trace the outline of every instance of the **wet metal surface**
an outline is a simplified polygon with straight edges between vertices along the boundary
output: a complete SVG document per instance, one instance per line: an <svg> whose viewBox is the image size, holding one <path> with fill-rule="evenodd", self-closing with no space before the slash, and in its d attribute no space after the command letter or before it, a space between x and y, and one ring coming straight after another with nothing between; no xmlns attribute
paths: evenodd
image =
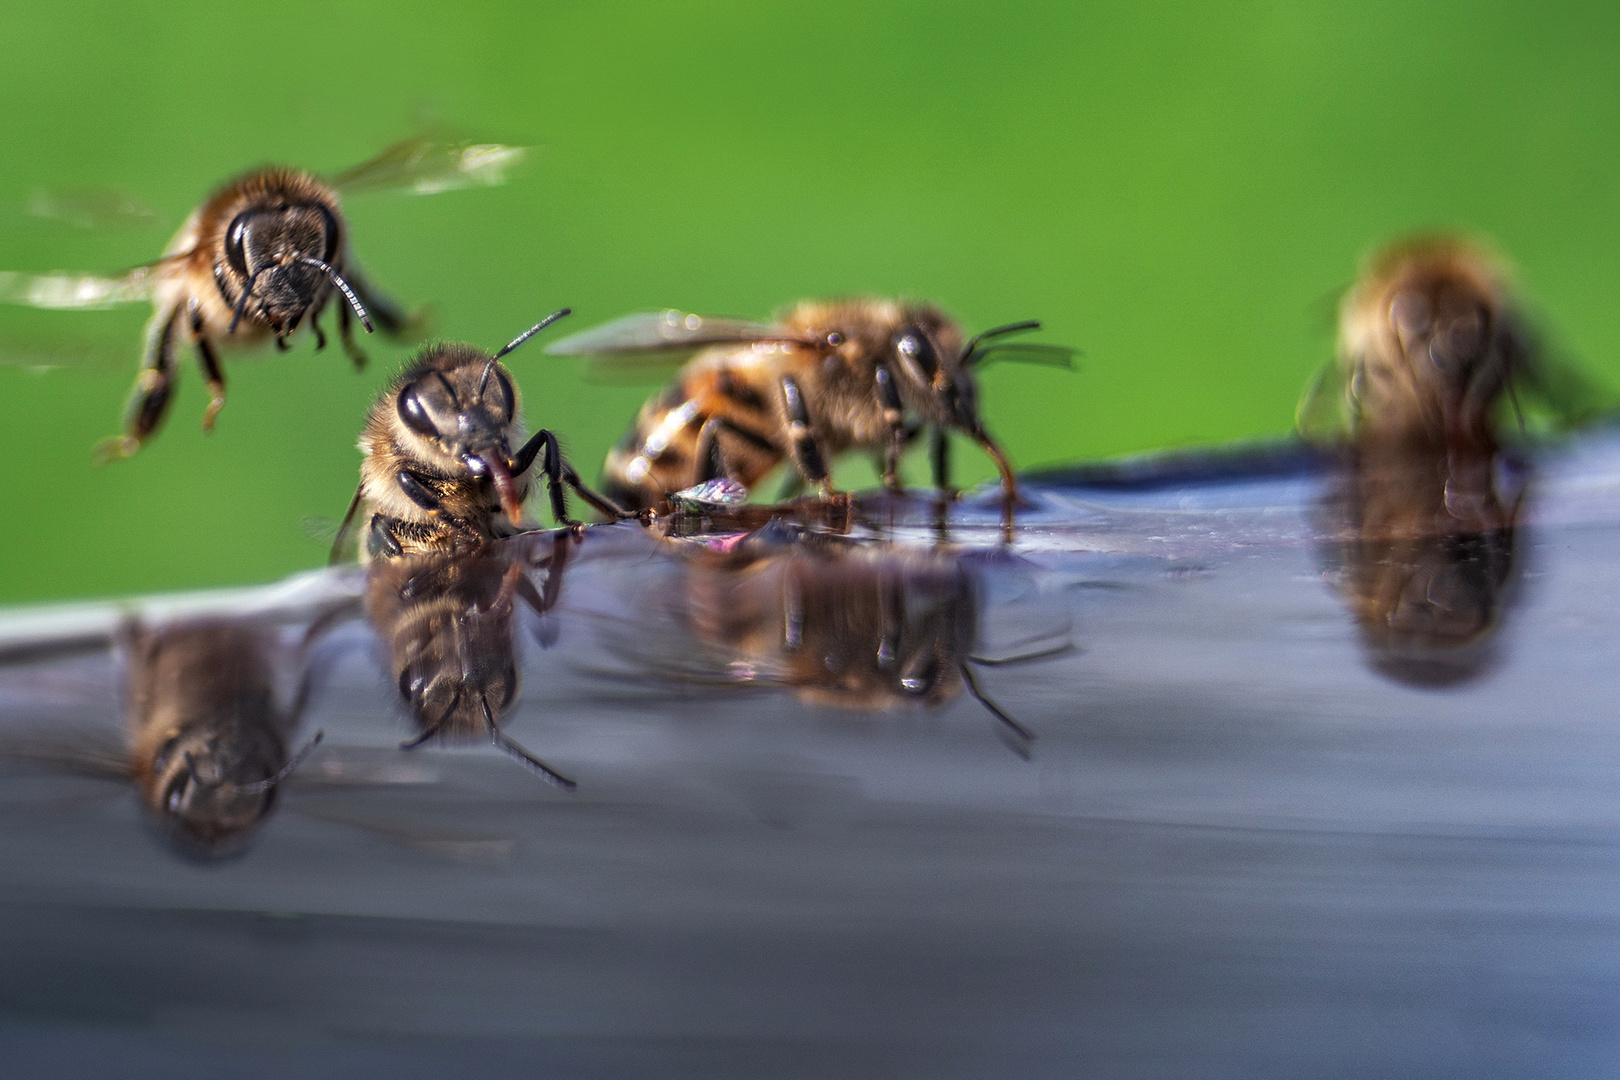
<svg viewBox="0 0 1620 1080"><path fill-rule="evenodd" d="M267 773L320 730L324 740L282 785L244 853L222 861L182 857L151 823L132 782L122 691L133 652L95 647L125 616L114 606L16 613L0 624L0 858L0 1054L32 1075L657 1076L1551 1076L1604 1074L1620 1056L1620 741L1612 682L1620 591L1620 439L1602 434L1528 460L1455 467L1439 488L1454 535L1414 545L1427 480L1355 486L1318 461L1260 452L1199 471L1165 464L1048 476L1005 551L995 504L955 508L945 549L928 502L863 502L851 537L803 536L786 526L665 546L633 524L595 530L580 543L529 537L501 554L536 586L531 601L500 566L476 579L419 578L410 597L451 591L510 621L522 693L488 714L506 735L579 786L552 785L489 743L482 709L408 753L398 745L432 727L450 698L409 698L397 614L358 616L367 581L352 568L246 593L135 605L147 629L246 613L275 643L268 690L291 703L307 667L310 704ZM504 676L483 645L459 674L504 702ZM224 782L198 759L187 783ZM304 655L308 627L325 613L327 630ZM1377 491L1413 492L1376 513Z"/></svg>

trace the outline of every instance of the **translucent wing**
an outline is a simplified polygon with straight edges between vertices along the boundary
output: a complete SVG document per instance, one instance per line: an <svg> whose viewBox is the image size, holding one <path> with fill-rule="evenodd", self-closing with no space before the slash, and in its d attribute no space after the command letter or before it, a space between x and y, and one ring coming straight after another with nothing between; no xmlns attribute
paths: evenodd
<svg viewBox="0 0 1620 1080"><path fill-rule="evenodd" d="M506 182L509 172L527 155L527 148L447 139L441 136L422 135L393 144L371 159L329 178L334 186L347 193L388 190L424 195L474 187L497 186Z"/></svg>
<svg viewBox="0 0 1620 1080"><path fill-rule="evenodd" d="M809 343L803 337L776 325L741 319L698 315L671 310L625 316L550 344L545 349L546 354L568 356L614 356L619 354L684 352L714 345L768 342Z"/></svg>
<svg viewBox="0 0 1620 1080"><path fill-rule="evenodd" d="M26 204L27 214L37 218L59 221L83 229L129 229L146 227L157 223L158 214L154 209L130 193L114 189L85 189L37 187L31 191Z"/></svg>
<svg viewBox="0 0 1620 1080"><path fill-rule="evenodd" d="M1538 433L1554 433L1566 431L1605 417L1612 417L1620 408L1620 397L1610 388L1596 381L1572 357L1545 349L1537 354L1534 362L1523 366L1517 379L1509 384L1510 408L1518 413L1505 418L1509 423L1522 424L1527 431Z"/></svg>
<svg viewBox="0 0 1620 1080"><path fill-rule="evenodd" d="M1024 342L992 342L979 347L971 357L971 362L980 366L999 361L1034 364L1073 370L1075 358L1081 354L1077 348L1052 344Z"/></svg>
<svg viewBox="0 0 1620 1080"><path fill-rule="evenodd" d="M162 262L137 267L119 276L112 277L60 271L42 274L0 271L0 302L50 309L101 309L150 300Z"/></svg>
<svg viewBox="0 0 1620 1080"><path fill-rule="evenodd" d="M1308 383L1296 407L1295 414L1295 425L1297 433L1308 442L1319 443L1335 442L1347 435L1351 429L1353 416L1348 390L1341 366L1335 358L1321 365Z"/></svg>
<svg viewBox="0 0 1620 1080"><path fill-rule="evenodd" d="M0 757L21 766L37 768L45 772L78 776L95 779L129 780L131 768L121 735L113 730L84 728L52 730L0 737Z"/></svg>

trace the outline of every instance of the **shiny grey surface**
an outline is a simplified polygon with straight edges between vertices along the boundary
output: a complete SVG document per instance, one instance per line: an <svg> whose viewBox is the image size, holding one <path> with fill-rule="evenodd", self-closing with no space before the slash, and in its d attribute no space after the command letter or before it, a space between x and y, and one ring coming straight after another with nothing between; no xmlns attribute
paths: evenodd
<svg viewBox="0 0 1620 1080"><path fill-rule="evenodd" d="M1028 762L1010 750L991 717L965 694L936 711L847 712L767 691L671 684L637 672L659 649L687 649L672 611L672 563L629 525L592 534L567 571L548 649L525 627L523 700L504 726L580 784L559 792L488 750L395 750L408 731L363 622L337 630L305 729L327 733L247 855L215 866L179 860L153 836L126 786L72 774L22 754L0 765L0 1057L32 1075L1049 1076L1592 1076L1620 1063L1620 745L1614 693L1620 442L1604 435L1542 457L1520 525L1517 578L1486 670L1445 690L1402 685L1375 671L1321 565L1319 472L1282 466L1176 484L1040 487L1014 552L968 555L980 591L979 653L1007 656L1062 638L1075 650L1043 661L980 670L983 689L1038 736ZM108 652L0 668L0 726L15 746L54 736L119 738L118 672ZM994 544L994 512L972 503L959 511L956 540ZM924 543L930 531L921 504L894 509L900 536Z"/></svg>

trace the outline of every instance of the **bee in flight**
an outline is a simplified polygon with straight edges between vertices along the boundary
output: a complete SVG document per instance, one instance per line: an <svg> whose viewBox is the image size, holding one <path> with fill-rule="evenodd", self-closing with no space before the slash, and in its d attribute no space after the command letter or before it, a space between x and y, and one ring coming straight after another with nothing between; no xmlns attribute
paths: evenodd
<svg viewBox="0 0 1620 1080"><path fill-rule="evenodd" d="M211 395L202 424L209 431L227 398L221 352L273 343L282 351L298 328L307 324L320 350L327 340L318 320L328 304L337 299L339 337L346 352L358 369L367 359L353 339L354 319L369 333L377 326L393 337L409 330L407 317L365 281L355 264L337 192L403 186L425 193L473 183L499 183L499 173L522 151L498 146L446 146L415 138L389 148L376 158L327 181L301 170L278 167L256 169L216 190L189 216L158 260L114 278L64 274L0 274L0 299L48 308L95 307L150 299L155 311L146 329L142 363L126 412L124 435L104 441L96 452L102 460L132 456L154 435L164 419L174 391L181 346L193 345Z"/></svg>
<svg viewBox="0 0 1620 1080"><path fill-rule="evenodd" d="M934 483L949 489L948 432L963 431L995 461L1009 505L1018 493L1012 465L980 420L975 368L997 351L1008 350L1067 366L1072 350L1003 340L1040 327L1032 321L998 327L965 341L958 325L934 306L883 300L802 302L773 324L664 312L628 316L550 345L548 354L601 357L698 351L663 392L646 403L629 432L609 454L602 473L606 494L628 507L664 507L668 495L724 478L751 489L785 459L790 458L800 483L814 484L825 498L833 493L829 469L835 456L851 449L880 452L885 485L898 491L900 454L924 426L931 427Z"/></svg>
<svg viewBox="0 0 1620 1080"><path fill-rule="evenodd" d="M1477 247L1451 237L1425 237L1393 245L1375 255L1341 304L1337 361L1314 379L1299 407L1300 429L1308 436L1348 426L1355 439L1489 451L1497 445L1498 408L1506 398L1523 424L1522 401L1531 394L1550 410L1554 423L1569 424L1590 416L1600 393L1571 368L1555 365L1531 333L1503 269Z"/></svg>
<svg viewBox="0 0 1620 1080"><path fill-rule="evenodd" d="M333 547L332 561L339 559L351 523L362 508L362 559L474 549L489 541L527 530L522 511L536 462L547 481L553 515L561 525L579 525L568 513L565 485L610 519L632 516L586 487L562 455L555 434L542 428L526 439L516 384L499 360L569 311L564 309L552 314L492 355L470 345L438 344L426 348L380 396L370 412L361 440L361 481Z"/></svg>

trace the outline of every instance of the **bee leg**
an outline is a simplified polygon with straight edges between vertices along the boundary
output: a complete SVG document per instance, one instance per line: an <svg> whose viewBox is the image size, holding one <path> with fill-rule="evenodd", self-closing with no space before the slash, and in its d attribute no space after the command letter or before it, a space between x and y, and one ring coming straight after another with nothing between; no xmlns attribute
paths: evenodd
<svg viewBox="0 0 1620 1080"><path fill-rule="evenodd" d="M204 431L212 431L218 413L224 406L226 399L226 386L224 376L215 350L204 332L200 311L194 305L191 314L192 340L198 354L199 363L203 371L211 397L202 421Z"/></svg>
<svg viewBox="0 0 1620 1080"><path fill-rule="evenodd" d="M889 433L889 440L885 450L883 469L883 481L885 488L894 493L904 491L898 475L899 460L906 442L906 431L903 424L903 408L893 376L885 365L880 364L876 367L875 376L879 400L883 410L883 419Z"/></svg>
<svg viewBox="0 0 1620 1080"><path fill-rule="evenodd" d="M414 503L426 511L437 512L442 508L442 503L421 478L407 470L400 470L396 475L396 482L403 493Z"/></svg>
<svg viewBox="0 0 1620 1080"><path fill-rule="evenodd" d="M163 422L172 394L176 370L178 328L182 313L176 306L158 313L148 326L146 353L126 409L125 434L102 441L95 449L94 458L101 463L134 455Z"/></svg>
<svg viewBox="0 0 1620 1080"><path fill-rule="evenodd" d="M397 520L385 515L378 514L373 517L369 528L368 547L369 553L373 556L397 557L403 554L403 548L394 527L399 524Z"/></svg>
<svg viewBox="0 0 1620 1080"><path fill-rule="evenodd" d="M718 441L718 432L723 422L718 418L709 418L700 430L697 440L694 455L699 470L694 480L695 485L728 476L721 447Z"/></svg>
<svg viewBox="0 0 1620 1080"><path fill-rule="evenodd" d="M783 375L780 380L785 402L788 425L789 446L796 465L807 481L817 485L823 498L833 495L823 454L810 429L808 413L800 387L791 376Z"/></svg>
<svg viewBox="0 0 1620 1080"><path fill-rule="evenodd" d="M357 346L353 335L352 314L347 304L339 304L338 308L339 334L346 355L350 358L357 370L363 369L367 362L367 355Z"/></svg>
<svg viewBox="0 0 1620 1080"><path fill-rule="evenodd" d="M581 528L583 524L569 517L563 484L573 488L584 500L610 519L646 518L646 511L638 513L625 510L583 484L574 468L564 460L554 434L546 429L540 429L522 446L508 463L508 470L514 476L522 474L534 464L536 457L540 457L542 471L546 477L553 516L559 524L573 528Z"/></svg>
<svg viewBox="0 0 1620 1080"><path fill-rule="evenodd" d="M323 351L327 344L327 340L323 330L319 324L320 311L315 311L311 313L310 322L310 327L316 340L316 351Z"/></svg>
<svg viewBox="0 0 1620 1080"><path fill-rule="evenodd" d="M931 432L930 453L934 486L943 494L954 497L957 493L950 483L950 442L948 429L937 425Z"/></svg>

